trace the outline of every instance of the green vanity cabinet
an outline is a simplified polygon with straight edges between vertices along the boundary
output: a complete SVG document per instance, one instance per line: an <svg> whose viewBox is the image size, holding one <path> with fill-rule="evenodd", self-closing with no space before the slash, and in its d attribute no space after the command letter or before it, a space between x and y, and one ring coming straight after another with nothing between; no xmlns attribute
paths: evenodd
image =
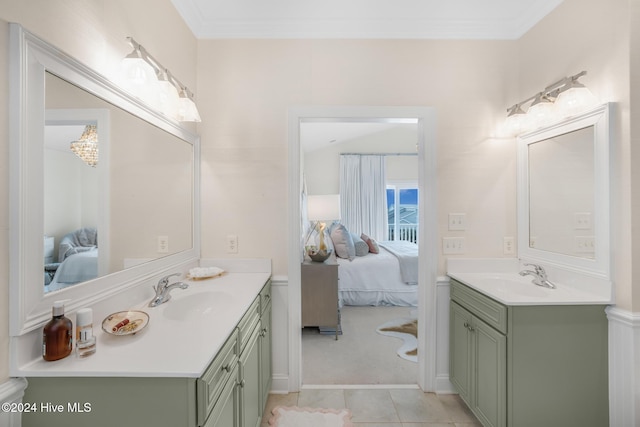
<svg viewBox="0 0 640 427"><path fill-rule="evenodd" d="M143 426L166 427L259 427L271 381L271 357L270 353L271 343L271 305L270 296L271 282L267 282L200 378L163 377L29 377L23 401L37 403L37 411L22 414L22 427L82 427Z"/></svg>
<svg viewBox="0 0 640 427"><path fill-rule="evenodd" d="M505 305L457 281L452 280L450 310L450 379L459 394L485 427L564 427L568 426L599 427L608 426L608 325L603 305Z"/></svg>
<svg viewBox="0 0 640 427"><path fill-rule="evenodd" d="M261 293L261 328L259 341L260 361L260 386L261 394L260 407L264 408L266 404L271 387L272 381L272 341L271 328L272 324L271 317L272 310L271 293L271 283L269 282L263 289Z"/></svg>

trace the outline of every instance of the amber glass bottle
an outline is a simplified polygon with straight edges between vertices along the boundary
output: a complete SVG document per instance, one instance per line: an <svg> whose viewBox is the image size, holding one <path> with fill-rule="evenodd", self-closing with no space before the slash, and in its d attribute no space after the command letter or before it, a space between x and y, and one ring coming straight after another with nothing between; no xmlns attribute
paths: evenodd
<svg viewBox="0 0 640 427"><path fill-rule="evenodd" d="M43 358L47 361L52 361L62 359L70 354L73 346L72 341L72 324L71 320L64 316L64 302L60 301L55 301L53 307L52 312L53 318L44 326L43 333Z"/></svg>

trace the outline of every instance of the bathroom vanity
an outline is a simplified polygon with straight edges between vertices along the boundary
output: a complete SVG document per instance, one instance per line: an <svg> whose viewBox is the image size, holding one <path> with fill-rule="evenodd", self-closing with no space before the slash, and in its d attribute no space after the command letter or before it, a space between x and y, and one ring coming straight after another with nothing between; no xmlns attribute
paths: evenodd
<svg viewBox="0 0 640 427"><path fill-rule="evenodd" d="M461 397L485 427L501 427L510 426L525 427L578 425L595 427L608 425L608 359L607 355L608 325L605 313L607 297L592 293L569 289L563 284L556 289L545 289L530 283L530 279L520 278L516 272L511 274L467 273L451 273L450 326L450 378Z"/></svg>
<svg viewBox="0 0 640 427"><path fill-rule="evenodd" d="M175 290L172 299L158 307L144 309L150 316L149 326L133 336L111 336L99 330L97 353L85 359L70 356L57 362L33 361L20 369L29 382L23 401L31 409L23 414L23 426L88 426L139 425L195 427L259 427L270 388L271 374L271 284L268 274L232 273L222 277L206 281L188 281L189 289Z"/></svg>

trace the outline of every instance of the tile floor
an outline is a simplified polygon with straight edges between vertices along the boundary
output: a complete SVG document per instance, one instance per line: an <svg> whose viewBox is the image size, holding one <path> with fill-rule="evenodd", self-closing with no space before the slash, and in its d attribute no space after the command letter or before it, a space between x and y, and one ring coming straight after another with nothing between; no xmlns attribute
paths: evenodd
<svg viewBox="0 0 640 427"><path fill-rule="evenodd" d="M273 408L280 405L291 406L333 408L337 409L346 407L351 410L354 427L482 427L458 395L438 395L431 393L425 393L417 389L319 389L309 390L305 389L297 393L292 393L285 395L271 394L266 406L262 421L262 427L266 427Z"/></svg>

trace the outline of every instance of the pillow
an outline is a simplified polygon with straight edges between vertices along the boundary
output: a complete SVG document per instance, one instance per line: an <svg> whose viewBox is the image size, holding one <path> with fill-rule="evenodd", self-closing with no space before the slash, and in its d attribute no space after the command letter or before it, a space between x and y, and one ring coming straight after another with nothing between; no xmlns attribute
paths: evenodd
<svg viewBox="0 0 640 427"><path fill-rule="evenodd" d="M374 254L378 254L379 252L379 248L377 242L373 239L363 233L360 237L367 244L369 248L369 252Z"/></svg>
<svg viewBox="0 0 640 427"><path fill-rule="evenodd" d="M341 258L352 260L355 258L355 248L353 240L350 234L344 225L337 223L332 226L330 233L331 239L332 240L336 255Z"/></svg>
<svg viewBox="0 0 640 427"><path fill-rule="evenodd" d="M357 235L352 233L351 234L353 242L354 240L355 252L356 256L364 256L368 254L369 252L369 247L367 243Z"/></svg>

